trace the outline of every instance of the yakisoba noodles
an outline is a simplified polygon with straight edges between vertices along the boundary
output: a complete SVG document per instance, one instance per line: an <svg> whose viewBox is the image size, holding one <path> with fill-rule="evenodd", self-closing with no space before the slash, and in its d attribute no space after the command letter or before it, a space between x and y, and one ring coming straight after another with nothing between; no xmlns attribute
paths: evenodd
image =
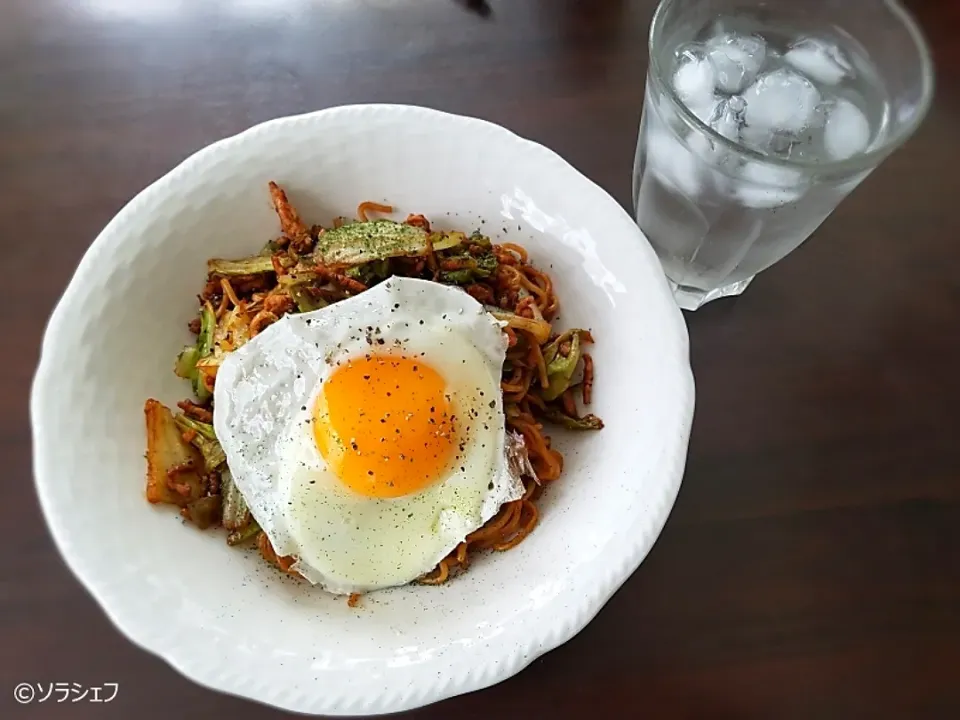
<svg viewBox="0 0 960 720"><path fill-rule="evenodd" d="M419 582L437 586L468 567L473 553L484 550L503 551L515 547L533 531L539 519L537 501L544 487L560 477L564 458L552 445L544 421L577 430L602 429L602 422L592 414L581 415L577 404L590 405L594 375L593 358L581 348L594 341L588 330L555 331L552 326L560 305L550 276L533 265L524 247L513 243L494 244L482 234L436 233L423 215L409 215L403 223L424 242L417 250L371 257L371 247L341 248L336 263L317 258L318 237L329 232L345 234L353 220L335 217L329 229L305 224L280 187L270 182L270 192L282 231L258 256L233 261L211 260L208 264L208 279L200 297L200 316L189 325L199 338L177 358L177 374L192 381L196 397L179 403L182 412L175 417L153 400L147 403L148 445L148 500L178 505L186 518L201 527L225 526L229 544L255 543L266 560L293 575L294 558L278 556L250 513L227 473L225 459L212 428L212 394L221 357L246 342L285 314L314 310L362 292L391 276L415 277L460 286L504 323L508 343L501 381L506 428L522 435L532 472L523 476L523 497L504 504L496 515L462 542ZM366 201L355 210L359 223L366 223L372 214L393 213L392 206ZM162 431L165 418L184 444L190 444L190 452L172 446ZM194 458L202 456L202 472ZM348 602L357 604L355 593Z"/></svg>

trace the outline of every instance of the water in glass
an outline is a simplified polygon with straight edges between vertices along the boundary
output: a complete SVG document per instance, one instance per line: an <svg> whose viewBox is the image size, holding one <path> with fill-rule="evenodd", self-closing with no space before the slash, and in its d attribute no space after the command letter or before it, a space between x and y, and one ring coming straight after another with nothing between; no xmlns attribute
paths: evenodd
<svg viewBox="0 0 960 720"><path fill-rule="evenodd" d="M661 47L660 67L667 69L662 83L648 82L634 173L634 195L637 221L656 250L682 307L692 308L717 296L741 291L756 273L776 262L802 242L870 170L826 178L816 172L817 165L850 159L883 142L892 109L879 74L857 42L840 31L811 34L788 25L764 24L755 19L730 16L716 19L703 26L677 24ZM703 124L682 118L678 102ZM723 143L716 134L734 143Z"/></svg>

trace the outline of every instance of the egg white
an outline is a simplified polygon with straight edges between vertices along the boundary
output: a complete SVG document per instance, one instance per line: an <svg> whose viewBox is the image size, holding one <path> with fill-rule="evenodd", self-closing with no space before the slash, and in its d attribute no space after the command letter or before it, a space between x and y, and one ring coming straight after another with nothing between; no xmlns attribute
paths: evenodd
<svg viewBox="0 0 960 720"><path fill-rule="evenodd" d="M334 593L361 592L408 583L430 570L468 535L494 515L502 504L522 496L522 483L505 459L505 424L499 383L506 348L499 323L463 290L422 280L395 277L361 294L311 313L286 316L226 358L217 375L213 421L234 480L277 553L297 557L296 569L307 579ZM313 402L338 363L370 353L395 353L421 358L444 377L455 413L461 420L463 452L444 477L417 493L390 499L364 497L347 488L327 465L317 449L310 424Z"/></svg>

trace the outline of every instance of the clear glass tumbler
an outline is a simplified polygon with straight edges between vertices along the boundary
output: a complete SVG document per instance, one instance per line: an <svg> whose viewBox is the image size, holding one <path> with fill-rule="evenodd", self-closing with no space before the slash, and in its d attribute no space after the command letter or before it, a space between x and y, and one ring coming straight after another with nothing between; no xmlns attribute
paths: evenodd
<svg viewBox="0 0 960 720"><path fill-rule="evenodd" d="M926 114L933 94L933 74L929 50L915 22L895 0L663 0L654 16L649 37L650 62L633 176L633 193L637 222L657 252L681 308L694 310L709 300L742 292L756 274L798 247L875 167L913 133Z"/></svg>

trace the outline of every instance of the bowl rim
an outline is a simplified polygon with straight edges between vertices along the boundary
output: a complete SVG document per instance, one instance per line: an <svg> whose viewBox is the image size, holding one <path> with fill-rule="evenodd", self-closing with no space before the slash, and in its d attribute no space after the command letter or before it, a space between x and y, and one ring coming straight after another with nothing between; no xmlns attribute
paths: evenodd
<svg viewBox="0 0 960 720"><path fill-rule="evenodd" d="M55 370L52 361L60 329L68 319L68 308L79 292L80 281L112 242L115 231L181 176L256 135L332 114L365 110L412 113L433 121L454 122L521 144L545 162L561 168L578 184L605 198L604 213L618 213L636 227L634 221L614 198L555 152L490 121L414 105L372 103L343 105L271 119L202 147L135 195L100 231L83 256L46 324L30 395L30 416L34 481L46 527L67 567L93 598L115 628L133 644L161 659L183 676L209 689L298 713L338 715L357 713L355 702L324 703L321 691L306 705L302 694L268 698L236 674L222 674L192 661L189 652L178 652L176 644L161 645L143 624L131 619L134 614L123 610L124 599L99 572L91 560L71 546L70 535L54 499L55 473L54 444L41 423L53 386L50 381ZM414 695L398 703L388 692L377 698L365 698L362 713L373 715L408 710L496 684L516 674L540 656L566 642L586 626L643 561L661 532L678 494L683 475L694 408L694 379L689 363L689 343L686 325L663 280L661 292L668 299L669 329L661 339L672 344L671 353L684 360L677 369L683 407L664 467L666 476L659 505L648 515L649 532L637 538L609 563L603 587L569 611L569 618L552 622L552 630L533 633L524 648L505 649L497 662L473 669L464 676L435 677ZM653 262L660 263L646 241L642 250Z"/></svg>

